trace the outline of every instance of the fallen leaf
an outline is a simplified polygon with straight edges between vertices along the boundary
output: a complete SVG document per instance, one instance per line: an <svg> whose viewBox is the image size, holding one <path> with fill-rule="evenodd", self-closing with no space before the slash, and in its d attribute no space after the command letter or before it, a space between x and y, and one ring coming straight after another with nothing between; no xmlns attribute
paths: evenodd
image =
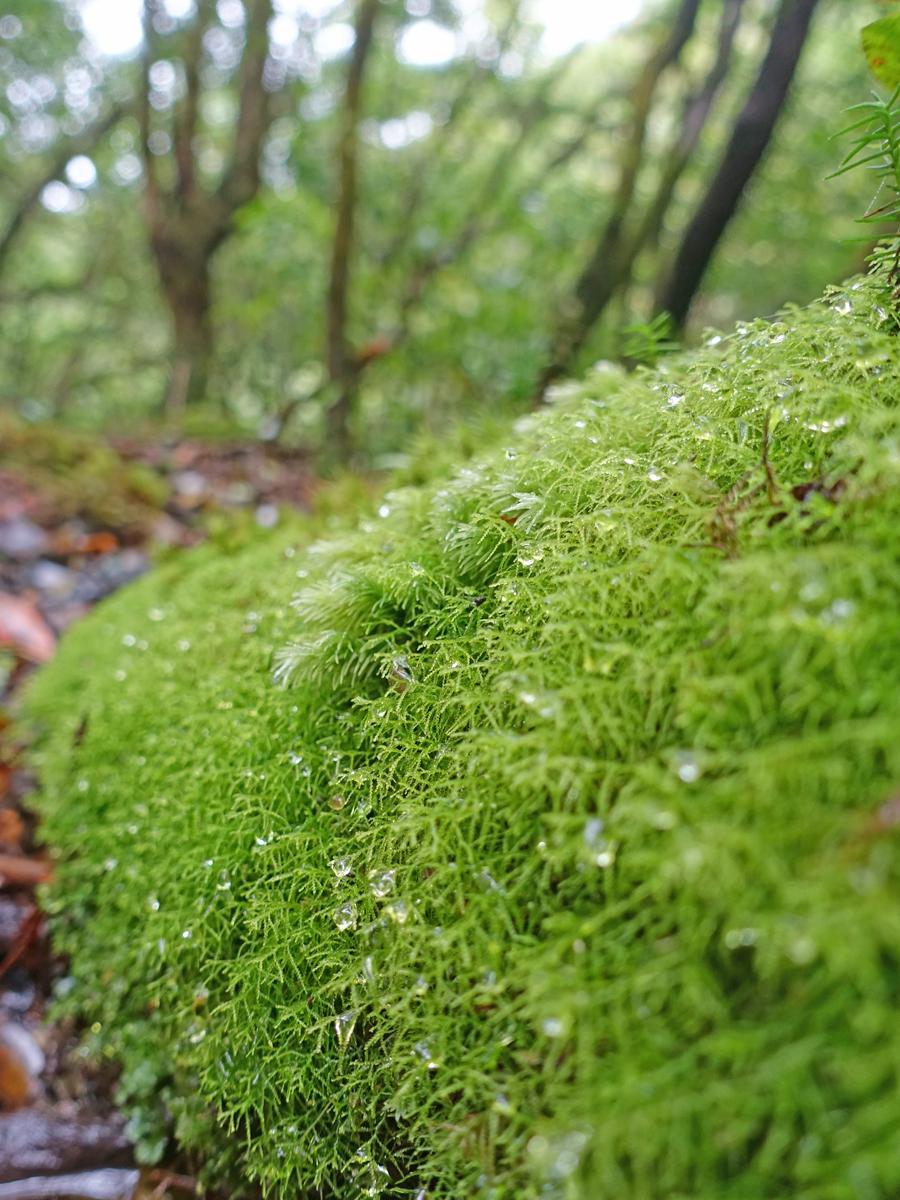
<svg viewBox="0 0 900 1200"><path fill-rule="evenodd" d="M0 592L0 647L10 650L18 657L34 663L42 664L50 660L55 652L56 640L48 625L32 603L5 592Z"/></svg>
<svg viewBox="0 0 900 1200"><path fill-rule="evenodd" d="M12 850L18 850L25 830L24 823L18 813L12 809L0 809L0 845Z"/></svg>
<svg viewBox="0 0 900 1200"><path fill-rule="evenodd" d="M12 1047L0 1039L0 1108L7 1112L23 1108L32 1099L35 1089L35 1082L25 1063Z"/></svg>
<svg viewBox="0 0 900 1200"><path fill-rule="evenodd" d="M34 885L48 881L52 874L52 865L44 860L25 858L0 853L0 875L10 882L28 885Z"/></svg>

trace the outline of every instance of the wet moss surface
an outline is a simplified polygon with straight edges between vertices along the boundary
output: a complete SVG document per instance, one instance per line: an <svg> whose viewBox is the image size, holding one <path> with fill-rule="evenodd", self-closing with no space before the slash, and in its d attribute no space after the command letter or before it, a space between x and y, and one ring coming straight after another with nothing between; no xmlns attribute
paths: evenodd
<svg viewBox="0 0 900 1200"><path fill-rule="evenodd" d="M773 323L749 325L656 373L595 372L448 479L396 492L353 532L297 553L282 532L230 558L205 548L133 585L73 630L31 691L48 836L59 850L55 936L72 953L73 990L60 1002L97 1022L89 1047L124 1060L123 1089L145 1157L159 1152L169 1131L206 1151L211 1174L231 1170L285 1194L510 1197L879 1197L900 1186L897 1001L900 990L900 880L895 829L900 815L900 391L897 340L877 276Z"/></svg>

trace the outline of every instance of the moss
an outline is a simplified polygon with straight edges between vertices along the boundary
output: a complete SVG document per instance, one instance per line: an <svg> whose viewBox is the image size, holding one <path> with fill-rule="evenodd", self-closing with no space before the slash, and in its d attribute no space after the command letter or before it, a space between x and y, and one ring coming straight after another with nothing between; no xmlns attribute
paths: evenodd
<svg viewBox="0 0 900 1200"><path fill-rule="evenodd" d="M165 479L144 464L127 462L108 445L94 437L77 433L53 421L27 425L5 412L0 417L0 465L16 479L26 491L33 489L38 497L37 516L49 524L72 518L82 518L92 525L124 530L130 536L146 535L169 497L169 486Z"/></svg>
<svg viewBox="0 0 900 1200"><path fill-rule="evenodd" d="M875 277L771 325L759 323L655 373L599 372L520 425L507 446L438 483L398 491L356 531L287 560L278 539L228 560L199 559L180 581L160 572L110 601L73 632L33 690L30 709L48 728L41 751L48 833L62 854L52 903L76 981L66 1003L101 1024L94 1048L120 1055L153 1151L151 1092L162 1090L186 1140L211 1152L211 1169L233 1168L285 1194L607 1198L860 1198L898 1192L900 876L892 795L900 775L900 355ZM276 657L283 690L270 686L273 648L294 637ZM283 607L304 571L296 619Z"/></svg>

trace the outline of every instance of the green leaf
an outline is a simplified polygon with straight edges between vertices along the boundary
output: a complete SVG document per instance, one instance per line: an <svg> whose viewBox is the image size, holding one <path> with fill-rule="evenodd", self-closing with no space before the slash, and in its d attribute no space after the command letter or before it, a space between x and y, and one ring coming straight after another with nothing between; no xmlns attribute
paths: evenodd
<svg viewBox="0 0 900 1200"><path fill-rule="evenodd" d="M900 13L878 20L864 27L861 32L862 47L870 68L878 80L892 90L900 85Z"/></svg>

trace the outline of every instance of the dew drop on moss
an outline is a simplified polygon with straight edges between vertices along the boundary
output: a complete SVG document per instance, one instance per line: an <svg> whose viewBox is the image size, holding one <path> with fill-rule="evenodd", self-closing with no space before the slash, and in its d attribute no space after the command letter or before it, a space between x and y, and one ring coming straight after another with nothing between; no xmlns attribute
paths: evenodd
<svg viewBox="0 0 900 1200"><path fill-rule="evenodd" d="M329 866L337 878L345 878L351 873L352 867L352 858L346 856L333 859L329 862Z"/></svg>
<svg viewBox="0 0 900 1200"><path fill-rule="evenodd" d="M403 901L398 901L393 904L386 907L384 911L387 916L395 923L399 925L404 925L408 918L408 911Z"/></svg>
<svg viewBox="0 0 900 1200"><path fill-rule="evenodd" d="M395 878L396 872L393 870L377 870L377 869L369 872L369 889L373 896L377 898L383 898L393 891L395 886Z"/></svg>
<svg viewBox="0 0 900 1200"><path fill-rule="evenodd" d="M332 917L339 931L355 930L357 925L357 914L356 905L351 902L340 907L333 912Z"/></svg>
<svg viewBox="0 0 900 1200"><path fill-rule="evenodd" d="M355 1026L358 1014L356 1010L348 1010L338 1016L335 1020L334 1025L339 1044L343 1049L348 1045L354 1031Z"/></svg>

